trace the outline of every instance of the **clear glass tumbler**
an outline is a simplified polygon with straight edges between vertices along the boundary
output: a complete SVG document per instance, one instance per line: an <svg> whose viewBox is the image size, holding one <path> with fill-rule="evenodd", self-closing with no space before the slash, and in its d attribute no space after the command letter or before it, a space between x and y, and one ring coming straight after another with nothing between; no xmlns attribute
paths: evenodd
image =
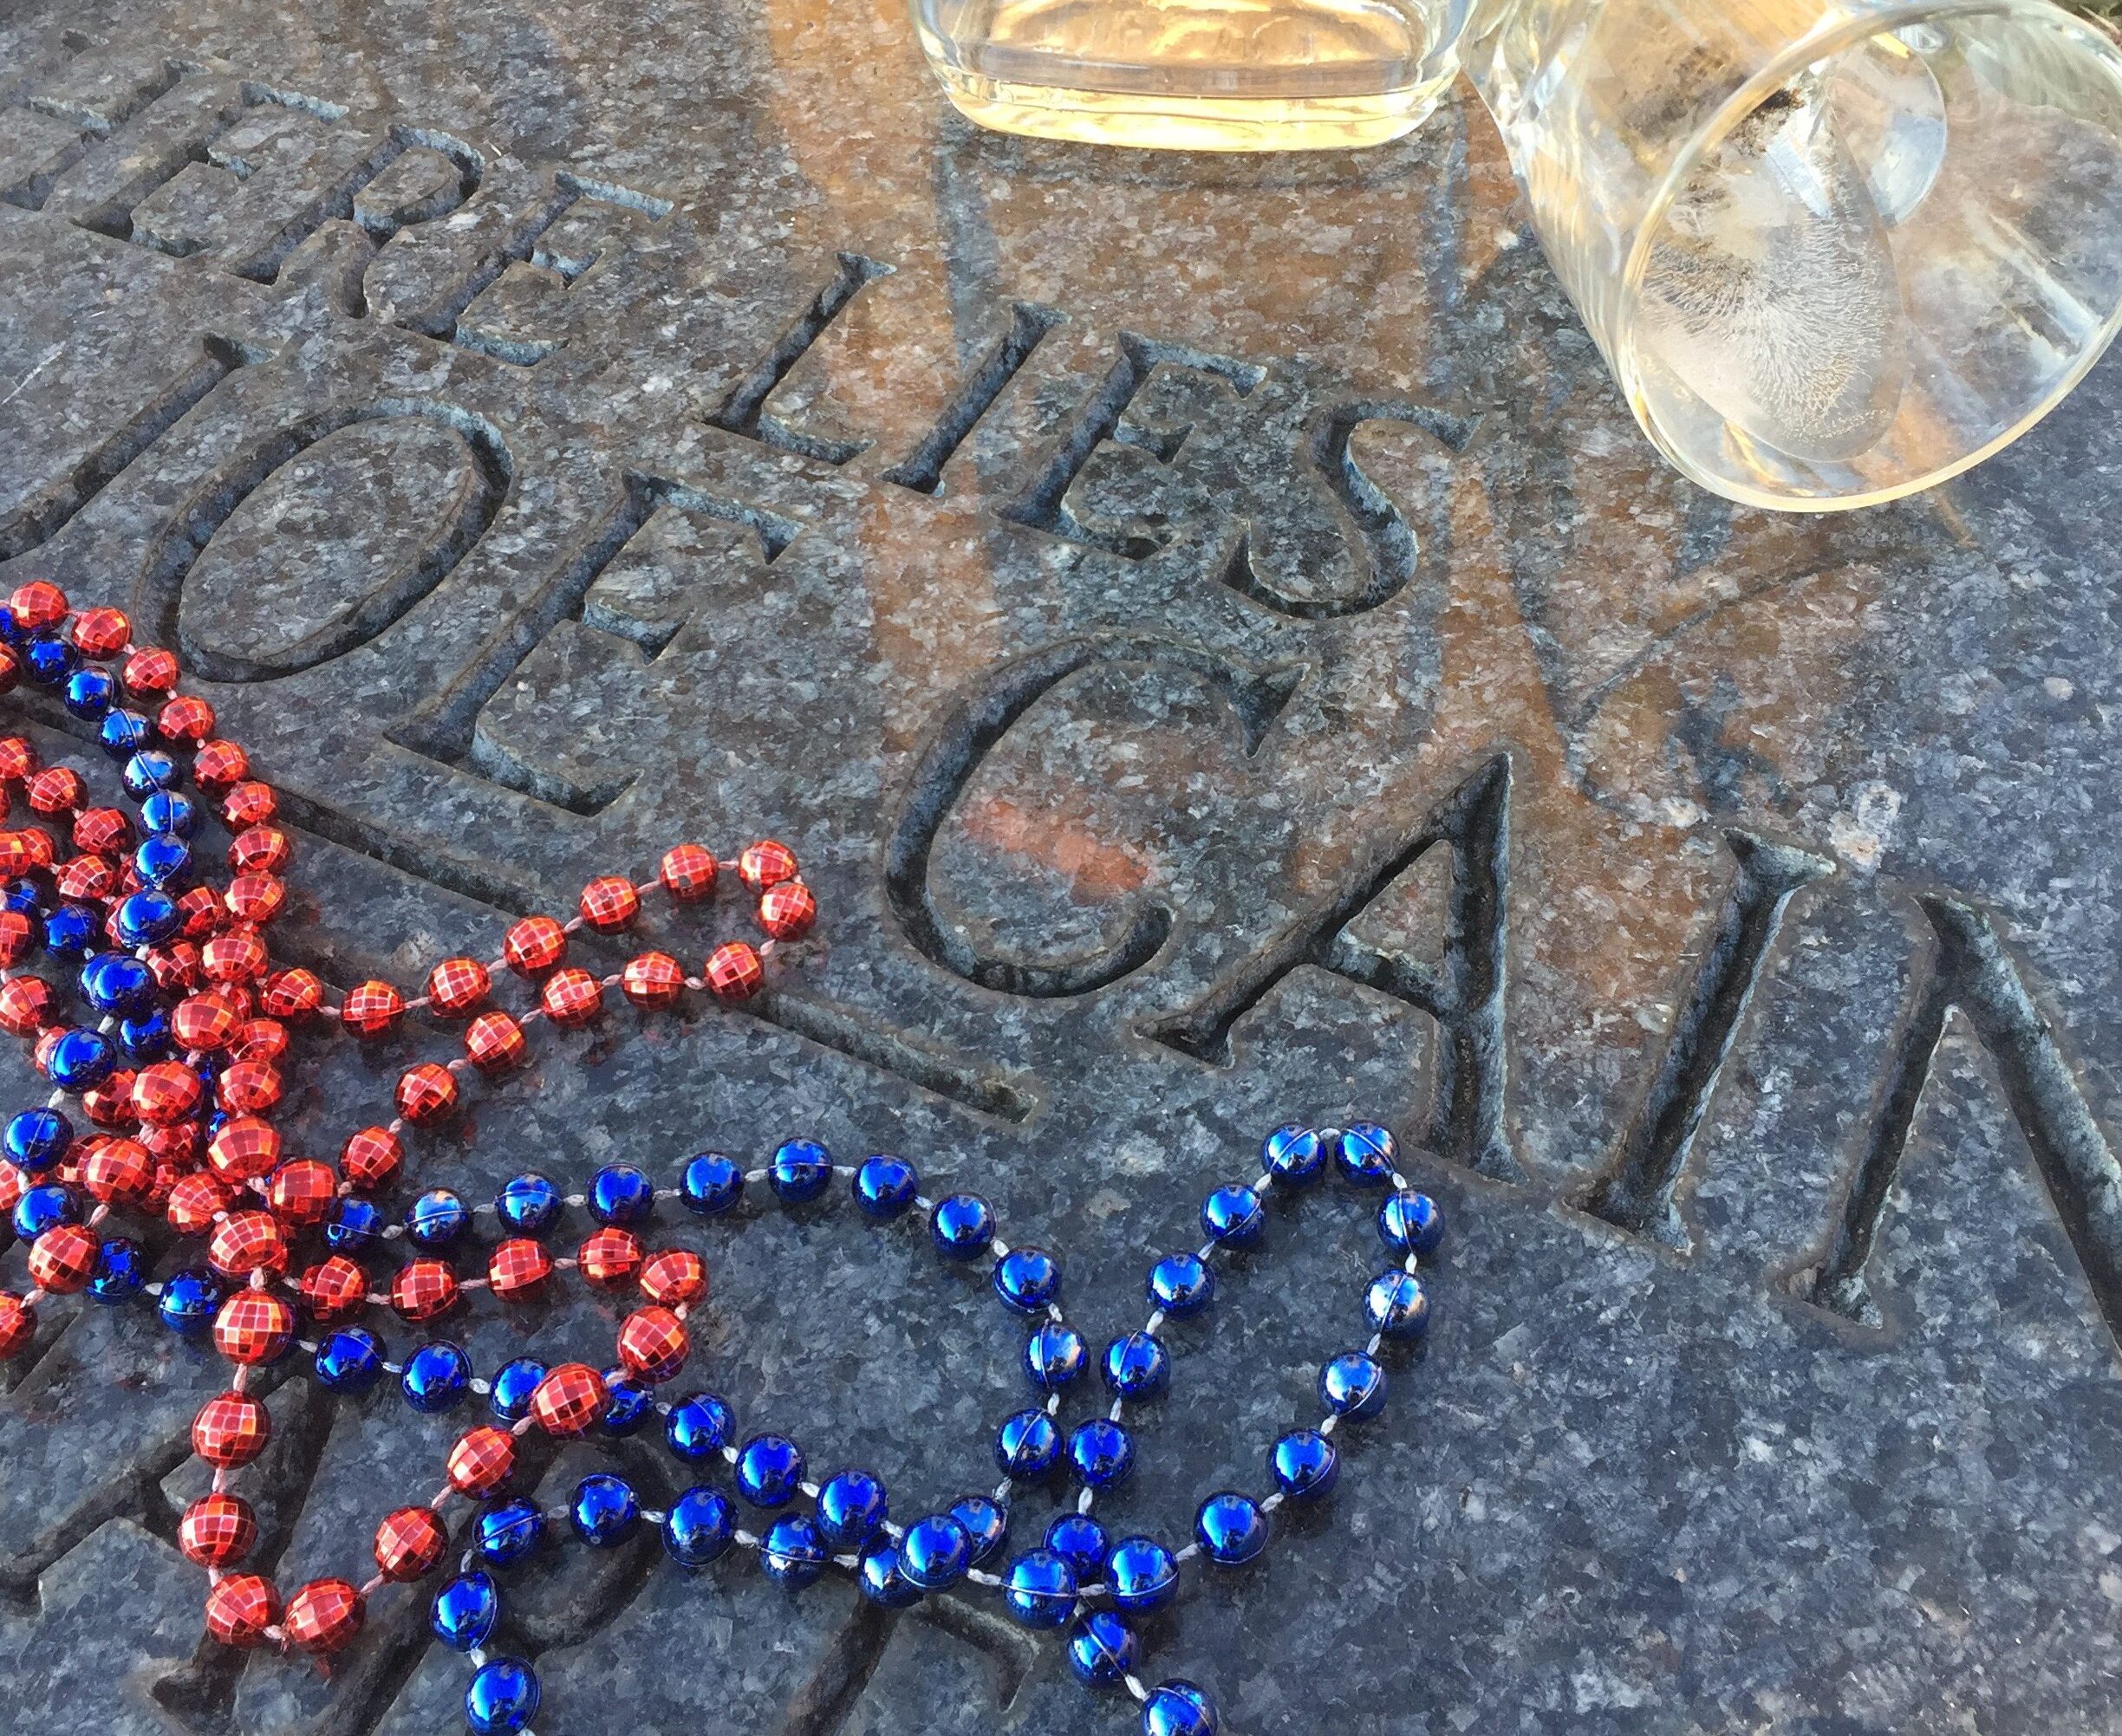
<svg viewBox="0 0 2122 1736"><path fill-rule="evenodd" d="M2043 0L1482 0L1464 43L1465 68L1502 130L1546 251L1650 437L1683 472L1727 497L1773 508L1852 508L1892 498L1953 476L2011 442L2070 391L2122 325L2122 53L2094 28Z"/></svg>
<svg viewBox="0 0 2122 1736"><path fill-rule="evenodd" d="M1474 0L912 0L913 16L925 53L954 104L978 124L1007 132L1096 143L1168 148L1244 151L1359 146L1381 143L1409 131L1429 115L1457 68L1455 51Z"/></svg>

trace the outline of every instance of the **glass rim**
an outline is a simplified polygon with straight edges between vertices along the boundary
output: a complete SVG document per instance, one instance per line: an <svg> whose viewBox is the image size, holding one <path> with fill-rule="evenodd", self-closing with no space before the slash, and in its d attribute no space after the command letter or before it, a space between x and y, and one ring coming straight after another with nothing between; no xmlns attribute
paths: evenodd
<svg viewBox="0 0 2122 1736"><path fill-rule="evenodd" d="M2105 66L2122 100L2122 42L2053 0L1904 0L1868 13L1831 15L1833 28L1816 29L1794 42L1740 85L1675 155L1635 231L1623 273L1611 341L1600 341L1636 419L1662 454L1692 482L1742 504L1780 511L1840 511L1882 504L1944 483L1974 467L2019 439L2072 393L2122 331L2121 299L2074 362L2026 414L1982 445L1917 476L1856 494L1806 495L1776 491L1705 470L1666 439L1650 406L1635 359L1634 329L1652 247L1669 211L1703 157L1770 95L1806 67L1879 34L1914 24L1986 16L2012 17L2082 38Z"/></svg>

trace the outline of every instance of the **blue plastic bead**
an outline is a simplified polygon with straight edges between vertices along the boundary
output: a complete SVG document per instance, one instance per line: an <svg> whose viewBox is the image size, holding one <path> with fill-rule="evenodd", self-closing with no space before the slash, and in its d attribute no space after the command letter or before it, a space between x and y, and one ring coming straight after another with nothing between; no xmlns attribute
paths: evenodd
<svg viewBox="0 0 2122 1736"><path fill-rule="evenodd" d="M450 1581L437 1593L431 1608L430 1626L438 1639L451 1648L464 1653L483 1645L491 1635L499 1614L499 1598L494 1581L485 1571L474 1570Z"/></svg>
<svg viewBox="0 0 2122 1736"><path fill-rule="evenodd" d="M1383 1370L1374 1359L1360 1351L1340 1354L1323 1366L1319 1380L1320 1399L1336 1414L1357 1421L1375 1414L1384 1406L1386 1382Z"/></svg>
<svg viewBox="0 0 2122 1736"><path fill-rule="evenodd" d="M588 1207L594 1219L603 1225L630 1225L645 1221L653 1213L654 1190L653 1182L642 1170L629 1165L616 1164L602 1167L593 1176L588 1193Z"/></svg>
<svg viewBox="0 0 2122 1736"><path fill-rule="evenodd" d="M69 643L55 636L42 634L29 639L23 651L23 659L29 678L42 686L55 686L65 681L79 664L78 653Z"/></svg>
<svg viewBox="0 0 2122 1736"><path fill-rule="evenodd" d="M355 1256L368 1250L381 1239L383 1226L381 1211L370 1201L351 1197L341 1199L333 1207L323 1229L327 1245L335 1252Z"/></svg>
<svg viewBox="0 0 2122 1736"><path fill-rule="evenodd" d="M1152 1306L1181 1319L1201 1312L1214 1298L1214 1273L1199 1257L1190 1252L1170 1254L1158 1261L1149 1273L1145 1288Z"/></svg>
<svg viewBox="0 0 2122 1736"><path fill-rule="evenodd" d="M570 1506L570 1519L576 1534L584 1543L597 1548L615 1547L629 1538L640 1519L640 1505L633 1488L624 1479L608 1473L596 1473L583 1478L577 1485Z"/></svg>
<svg viewBox="0 0 2122 1736"><path fill-rule="evenodd" d="M880 1154L869 1156L858 1168L851 1186L857 1202L865 1214L880 1220L895 1219L910 1209L919 1193L919 1178L913 1167L899 1157Z"/></svg>
<svg viewBox="0 0 2122 1736"><path fill-rule="evenodd" d="M817 1521L830 1542L840 1551L858 1551L881 1530L889 1514L889 1496L882 1481L863 1470L848 1469L838 1472L821 1487L816 1504Z"/></svg>
<svg viewBox="0 0 2122 1736"><path fill-rule="evenodd" d="M695 1486L686 1491L669 1509L663 1530L664 1546L670 1556L686 1568L703 1567L723 1555L732 1543L736 1525L733 1505L719 1492L705 1486Z"/></svg>
<svg viewBox="0 0 2122 1736"><path fill-rule="evenodd" d="M133 866L140 880L151 887L166 889L184 885L192 868L191 852L186 842L168 834L154 834L143 840L133 853Z"/></svg>
<svg viewBox="0 0 2122 1736"><path fill-rule="evenodd" d="M93 722L102 718L110 708L115 691L115 683L107 671L92 666L75 670L68 679L62 701L67 710L75 717Z"/></svg>
<svg viewBox="0 0 2122 1736"><path fill-rule="evenodd" d="M1044 1546L1066 1562L1079 1583L1095 1583L1101 1578L1111 1543L1103 1526L1089 1514L1071 1511L1057 1516L1047 1527Z"/></svg>
<svg viewBox="0 0 2122 1736"><path fill-rule="evenodd" d="M407 1209L404 1220L408 1239L421 1250L433 1251L447 1248L458 1241L470 1224L470 1213L460 1198L448 1190L437 1188L423 1193Z"/></svg>
<svg viewBox="0 0 2122 1736"><path fill-rule="evenodd" d="M1416 1341L1427 1335L1430 1310L1427 1293L1419 1278L1402 1269L1384 1272L1374 1280L1365 1295L1364 1312L1372 1330L1392 1340Z"/></svg>
<svg viewBox="0 0 2122 1736"><path fill-rule="evenodd" d="M491 1379L489 1406L498 1417L510 1422L518 1421L530 1414L531 1402L538 1385L544 1381L548 1371L545 1363L532 1358L517 1358L502 1366Z"/></svg>
<svg viewBox="0 0 2122 1736"><path fill-rule="evenodd" d="M67 710L75 717L92 722L101 718L110 709L116 686L108 672L98 667L77 668L68 679L62 701Z"/></svg>
<svg viewBox="0 0 2122 1736"><path fill-rule="evenodd" d="M862 1556L856 1575L859 1588L864 1598L884 1608L902 1609L919 1602L922 1595L902 1573L898 1549L887 1540L881 1540Z"/></svg>
<svg viewBox="0 0 2122 1736"><path fill-rule="evenodd" d="M1136 1636L1122 1618L1108 1609L1090 1610L1077 1622L1067 1644L1070 1665L1079 1679L1095 1688L1118 1686L1136 1667L1140 1650Z"/></svg>
<svg viewBox="0 0 2122 1736"><path fill-rule="evenodd" d="M342 1394L358 1394L370 1388L381 1375L383 1359L379 1344L370 1333L356 1327L334 1330L319 1343L314 1363L316 1378L327 1389Z"/></svg>
<svg viewBox="0 0 2122 1736"><path fill-rule="evenodd" d="M702 1461L719 1454L731 1436L733 1418L726 1402L713 1394L700 1391L674 1403L667 1420L667 1440L674 1453L688 1461Z"/></svg>
<svg viewBox="0 0 2122 1736"><path fill-rule="evenodd" d="M941 1591L959 1583L971 1564L971 1544L963 1528L948 1513L927 1516L908 1528L899 1542L900 1572L911 1583L924 1592Z"/></svg>
<svg viewBox="0 0 2122 1736"><path fill-rule="evenodd" d="M958 1193L939 1201L930 1215L931 1234L938 1251L949 1259L964 1260L973 1258L984 1252L992 1243L995 1230L995 1216L986 1201L973 1194Z"/></svg>
<svg viewBox="0 0 2122 1736"><path fill-rule="evenodd" d="M1132 1436L1123 1425L1102 1417L1084 1421L1070 1434L1067 1450L1073 1474L1086 1486L1099 1489L1113 1487L1126 1479L1134 1466L1135 1449Z"/></svg>
<svg viewBox="0 0 2122 1736"><path fill-rule="evenodd" d="M995 1265L993 1282L997 1294L1006 1305L1022 1313L1039 1313L1058 1299L1061 1288L1061 1266L1056 1258L1041 1249L1031 1247L1013 1249Z"/></svg>
<svg viewBox="0 0 2122 1736"><path fill-rule="evenodd" d="M34 1242L40 1235L55 1227L78 1222L81 1215L80 1202L70 1189L55 1181L26 1188L16 1204L12 1217L16 1234L25 1243Z"/></svg>
<svg viewBox="0 0 2122 1736"><path fill-rule="evenodd" d="M1254 1189L1239 1183L1217 1188L1205 1201L1200 1216L1204 1232L1219 1244L1233 1246L1248 1246L1259 1243L1265 1231L1265 1214L1261 1200Z"/></svg>
<svg viewBox="0 0 2122 1736"><path fill-rule="evenodd" d="M93 1007L102 1012L121 1014L146 1010L153 1005L158 985L145 962L127 953L106 952L92 955L83 966L81 974L81 991Z"/></svg>
<svg viewBox="0 0 2122 1736"><path fill-rule="evenodd" d="M816 1581L823 1573L830 1557L822 1532L810 1518L801 1514L785 1514L773 1522L763 1538L760 1551L760 1567L774 1583L788 1590L799 1589Z"/></svg>
<svg viewBox="0 0 2122 1736"><path fill-rule="evenodd" d="M1424 1193L1411 1189L1393 1193L1381 1206L1377 1224L1381 1239L1391 1249L1426 1258L1441 1244L1444 1231L1443 1218L1435 1201Z"/></svg>
<svg viewBox="0 0 2122 1736"><path fill-rule="evenodd" d="M753 1505L769 1508L785 1505L793 1497L804 1477L804 1459L797 1447L785 1437L765 1433L750 1438L739 1452L734 1470L739 1492Z"/></svg>
<svg viewBox="0 0 2122 1736"><path fill-rule="evenodd" d="M415 1409L432 1414L446 1411L459 1402L468 1391L472 1371L468 1356L459 1346L444 1340L420 1346L407 1361L400 1382L406 1401Z"/></svg>
<svg viewBox="0 0 2122 1736"><path fill-rule="evenodd" d="M465 1694L466 1724L475 1736L501 1736L526 1730L537 1713L542 1696L537 1671L527 1662L512 1657L490 1659L477 1670Z"/></svg>
<svg viewBox="0 0 2122 1736"><path fill-rule="evenodd" d="M1087 1360L1087 1348L1080 1334L1064 1323L1050 1320L1041 1324L1030 1336L1024 1353L1024 1367L1033 1386L1044 1391L1058 1391L1080 1376Z"/></svg>
<svg viewBox="0 0 2122 1736"><path fill-rule="evenodd" d="M128 895L118 907L116 927L120 938L130 947L157 944L173 936L182 926L182 917L172 900L159 891L145 889Z"/></svg>
<svg viewBox="0 0 2122 1736"><path fill-rule="evenodd" d="M96 944L101 932L95 914L79 904L63 904L48 914L44 921L43 942L47 950L56 956L67 958L83 956ZM136 897L160 897L159 894L137 894Z"/></svg>
<svg viewBox="0 0 2122 1736"><path fill-rule="evenodd" d="M168 790L181 777L176 763L170 754L158 750L144 749L132 755L123 768L122 779L128 794L143 802L155 793ZM151 825L150 829L162 829Z"/></svg>
<svg viewBox="0 0 2122 1736"><path fill-rule="evenodd" d="M140 1294L144 1286L146 1274L146 1261L137 1244L124 1237L109 1237L101 1242L95 1267L87 1291L94 1300L107 1304L121 1304Z"/></svg>
<svg viewBox="0 0 2122 1736"><path fill-rule="evenodd" d="M1005 1475L1014 1480L1034 1480L1051 1473L1059 1456L1062 1443L1058 1427L1045 1410L1029 1409L1016 1414L1005 1420L998 1431L995 1450L996 1461Z"/></svg>
<svg viewBox="0 0 2122 1736"><path fill-rule="evenodd" d="M1108 1558L1107 1580L1115 1604L1123 1610L1149 1610L1167 1602L1176 1586L1176 1564L1170 1551L1150 1537L1137 1536L1123 1538L1114 1545Z"/></svg>
<svg viewBox="0 0 2122 1736"><path fill-rule="evenodd" d="M1262 1169L1279 1181L1302 1185L1315 1180L1324 1168L1327 1154L1318 1132L1294 1123L1274 1129L1263 1143Z"/></svg>
<svg viewBox="0 0 2122 1736"><path fill-rule="evenodd" d="M42 892L35 881L23 877L7 883L4 896L5 907L26 915L38 914L42 909Z"/></svg>
<svg viewBox="0 0 2122 1736"><path fill-rule="evenodd" d="M1143 1705L1142 1722L1142 1736L1216 1736L1220 1723L1214 1704L1205 1692L1191 1682L1175 1679L1162 1684L1150 1692Z"/></svg>
<svg viewBox="0 0 2122 1736"><path fill-rule="evenodd" d="M772 1193L784 1205L802 1204L817 1199L830 1183L832 1161L827 1148L810 1140L791 1140L782 1144L776 1151L769 1167L768 1182Z"/></svg>
<svg viewBox="0 0 2122 1736"><path fill-rule="evenodd" d="M1162 1395L1168 1387L1170 1360L1161 1341L1147 1331L1135 1330L1115 1338L1107 1346L1103 1364L1105 1383L1116 1396L1130 1400L1149 1399Z"/></svg>
<svg viewBox="0 0 2122 1736"><path fill-rule="evenodd" d="M107 754L114 760L122 762L130 758L152 736L152 726L148 719L138 712L125 709L116 709L106 713L98 732L99 739Z"/></svg>
<svg viewBox="0 0 2122 1736"><path fill-rule="evenodd" d="M145 1064L166 1057L171 1051L173 1041L169 1018L158 1009L122 1019L118 1028L118 1042L129 1061Z"/></svg>
<svg viewBox="0 0 2122 1736"><path fill-rule="evenodd" d="M972 1563L975 1566L981 1564L1000 1549L1007 1537L1008 1516L998 1504L986 1496L973 1495L962 1498L952 1505L949 1512L966 1531L972 1547Z"/></svg>
<svg viewBox="0 0 2122 1736"><path fill-rule="evenodd" d="M557 1187L545 1176L533 1173L526 1173L510 1179L495 1196L494 1205L498 1219L508 1229L518 1234L538 1235L552 1225L562 1212L563 1197Z"/></svg>
<svg viewBox="0 0 2122 1736"><path fill-rule="evenodd" d="M620 1367L604 1370L609 1401L600 1421L602 1428L609 1436L624 1437L638 1433L656 1413L654 1392Z"/></svg>
<svg viewBox="0 0 2122 1736"><path fill-rule="evenodd" d="M1325 1497L1332 1490L1338 1475L1338 1454L1330 1440L1313 1430L1305 1429L1292 1432L1278 1439L1270 1452L1270 1470L1278 1489L1292 1500Z"/></svg>
<svg viewBox="0 0 2122 1736"><path fill-rule="evenodd" d="M1207 1557L1223 1565L1240 1565L1253 1560L1264 1551L1269 1538L1266 1518L1257 1503L1241 1493L1226 1492L1212 1494L1196 1512L1195 1536Z"/></svg>
<svg viewBox="0 0 2122 1736"><path fill-rule="evenodd" d="M169 1329L186 1336L202 1336L209 1330L225 1297L224 1289L215 1276L205 1268L189 1268L166 1279L158 1303L158 1313Z"/></svg>
<svg viewBox="0 0 2122 1736"><path fill-rule="evenodd" d="M62 1158L72 1141L74 1131L68 1118L53 1108L34 1108L17 1112L7 1123L3 1143L7 1157L23 1169L34 1173L48 1168Z"/></svg>
<svg viewBox="0 0 2122 1736"><path fill-rule="evenodd" d="M741 1200L745 1187L745 1172L732 1159L718 1153L703 1152L690 1158L680 1177L680 1193L688 1209L701 1216L720 1215L734 1208Z"/></svg>
<svg viewBox="0 0 2122 1736"><path fill-rule="evenodd" d="M1003 1574L1005 1603L1011 1615L1021 1624L1032 1629L1057 1629L1067 1623L1077 1599L1077 1580L1066 1563L1051 1551L1036 1548L1013 1558Z"/></svg>
<svg viewBox="0 0 2122 1736"><path fill-rule="evenodd" d="M534 1503L524 1499L514 1499L491 1506L481 1513L475 1525L476 1545L482 1557L494 1565L505 1566L521 1558L537 1546L544 1533L544 1516Z"/></svg>
<svg viewBox="0 0 2122 1736"><path fill-rule="evenodd" d="M172 790L162 789L146 796L141 805L140 820L145 831L188 839L193 835L197 822L197 812L190 798Z"/></svg>
<svg viewBox="0 0 2122 1736"><path fill-rule="evenodd" d="M1385 1128L1373 1123L1357 1123L1340 1132L1332 1142L1335 1162L1343 1177L1357 1186L1382 1187L1389 1184L1396 1167L1398 1149L1395 1136Z"/></svg>
<svg viewBox="0 0 2122 1736"><path fill-rule="evenodd" d="M84 1091L102 1082L114 1068L116 1058L114 1046L101 1033L83 1027L67 1031L48 1052L47 1075L55 1085L73 1091Z"/></svg>

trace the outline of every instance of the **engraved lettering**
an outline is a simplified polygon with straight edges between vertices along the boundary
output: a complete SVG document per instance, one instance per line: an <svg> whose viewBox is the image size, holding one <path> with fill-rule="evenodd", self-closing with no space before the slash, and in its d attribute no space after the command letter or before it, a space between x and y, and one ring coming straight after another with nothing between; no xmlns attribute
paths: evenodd
<svg viewBox="0 0 2122 1736"><path fill-rule="evenodd" d="M711 426L772 447L834 465L844 465L865 449L865 444L820 439L791 427L766 412L767 400L803 357L846 309L864 285L893 271L891 266L857 254L841 253L835 275L770 348L765 358L740 377L707 420Z"/></svg>

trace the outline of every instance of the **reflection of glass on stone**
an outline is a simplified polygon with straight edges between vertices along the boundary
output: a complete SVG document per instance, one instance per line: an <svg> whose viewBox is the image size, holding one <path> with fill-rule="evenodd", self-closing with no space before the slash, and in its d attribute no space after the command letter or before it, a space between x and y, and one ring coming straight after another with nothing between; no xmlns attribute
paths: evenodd
<svg viewBox="0 0 2122 1736"><path fill-rule="evenodd" d="M1692 478L1735 499L1786 508L1852 506L1889 499L1955 475L2021 434L2077 382L2122 324L2122 51L2088 24L2041 0L912 0L925 49L960 108L1004 130L1113 143L1256 149L1380 142L1416 125L1461 62L1500 125L1546 248L1647 433Z"/></svg>

